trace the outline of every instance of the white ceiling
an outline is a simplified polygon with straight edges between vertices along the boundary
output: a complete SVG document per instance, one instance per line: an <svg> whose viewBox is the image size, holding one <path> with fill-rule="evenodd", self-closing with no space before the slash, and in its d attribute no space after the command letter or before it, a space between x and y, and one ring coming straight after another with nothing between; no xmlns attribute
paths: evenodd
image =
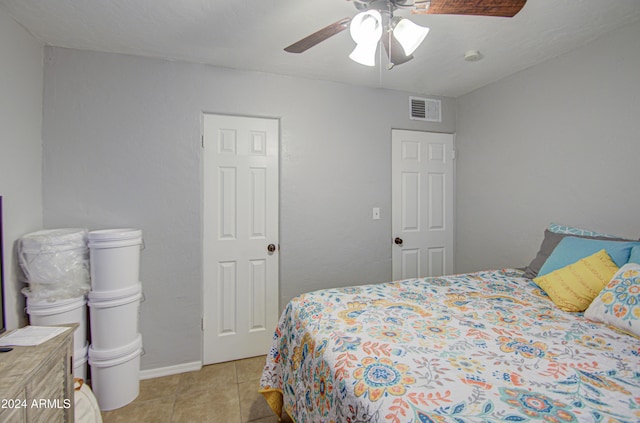
<svg viewBox="0 0 640 423"><path fill-rule="evenodd" d="M521 12L513 18L431 15L409 15L408 10L395 13L410 18L416 23L431 28L430 34L414 54L414 60L387 71L385 62L372 68L353 63L347 56L355 46L347 30L301 54L285 53L282 48L341 18L353 16L358 12L350 1L334 0L0 0L0 6L39 40L50 45L81 49L123 53L211 64L236 69L243 69L402 90L417 93L457 97L506 76L571 50L616 28L640 20L640 0L529 0ZM472 49L481 51L483 61L464 62L464 52Z"/></svg>

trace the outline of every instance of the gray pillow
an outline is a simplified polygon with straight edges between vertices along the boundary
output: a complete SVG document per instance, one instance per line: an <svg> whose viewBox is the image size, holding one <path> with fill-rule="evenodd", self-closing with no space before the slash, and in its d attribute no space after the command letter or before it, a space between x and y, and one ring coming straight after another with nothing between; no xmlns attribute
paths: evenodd
<svg viewBox="0 0 640 423"><path fill-rule="evenodd" d="M582 238L587 238L614 241L631 241L627 239L597 236L591 236L568 234L561 234L552 232L547 229L544 234L544 238L536 256L525 269L524 277L531 279L535 278L543 265L550 255L563 238L568 236Z"/></svg>

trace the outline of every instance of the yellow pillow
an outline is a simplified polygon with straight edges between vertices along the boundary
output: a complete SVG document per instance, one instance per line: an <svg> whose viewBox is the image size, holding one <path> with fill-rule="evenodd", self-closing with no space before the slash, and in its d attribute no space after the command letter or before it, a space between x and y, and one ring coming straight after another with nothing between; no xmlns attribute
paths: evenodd
<svg viewBox="0 0 640 423"><path fill-rule="evenodd" d="M611 259L604 249L592 255L572 264L532 280L546 292L551 299L560 309L570 312L578 312L586 310L587 308L618 270L617 266Z"/></svg>

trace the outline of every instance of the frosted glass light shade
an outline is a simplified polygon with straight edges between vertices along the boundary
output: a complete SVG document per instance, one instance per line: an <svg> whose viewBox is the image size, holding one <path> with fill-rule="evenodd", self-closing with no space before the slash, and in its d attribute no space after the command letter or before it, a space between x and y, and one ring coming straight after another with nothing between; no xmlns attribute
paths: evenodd
<svg viewBox="0 0 640 423"><path fill-rule="evenodd" d="M368 66L375 66L375 54L377 49L377 45L382 35L382 18L380 13L376 10L370 10L360 13L353 18L350 27L350 31L352 38L356 43L356 47L348 57L359 63Z"/></svg>
<svg viewBox="0 0 640 423"><path fill-rule="evenodd" d="M350 33L353 39L356 44L367 43L377 43L382 35L382 18L380 13L376 10L367 10L369 11L362 12L356 15L352 20L350 26Z"/></svg>
<svg viewBox="0 0 640 423"><path fill-rule="evenodd" d="M412 54L422 42L429 32L429 28L423 27L416 24L407 19L401 19L397 24L393 30L393 34L397 41L399 42L407 56Z"/></svg>
<svg viewBox="0 0 640 423"><path fill-rule="evenodd" d="M350 59L360 64L367 66L375 66L375 59L377 47L377 42L373 43L363 43L357 44L353 51L349 56Z"/></svg>

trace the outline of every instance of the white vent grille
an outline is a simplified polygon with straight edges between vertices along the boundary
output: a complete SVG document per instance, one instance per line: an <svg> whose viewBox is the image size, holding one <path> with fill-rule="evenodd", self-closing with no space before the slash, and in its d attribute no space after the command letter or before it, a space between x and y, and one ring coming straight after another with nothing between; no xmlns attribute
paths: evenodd
<svg viewBox="0 0 640 423"><path fill-rule="evenodd" d="M433 122L442 122L441 109L441 101L436 99L432 99L416 97L410 97L410 120L417 120Z"/></svg>

